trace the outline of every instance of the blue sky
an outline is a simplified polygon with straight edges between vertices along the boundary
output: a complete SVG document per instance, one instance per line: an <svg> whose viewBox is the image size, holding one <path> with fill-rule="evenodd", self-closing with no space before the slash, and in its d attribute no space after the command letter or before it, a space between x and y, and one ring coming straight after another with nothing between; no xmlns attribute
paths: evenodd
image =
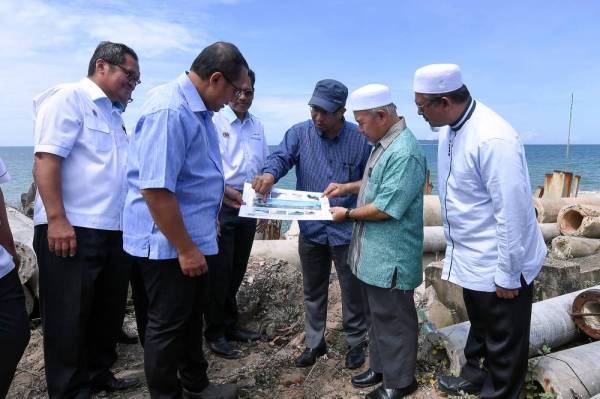
<svg viewBox="0 0 600 399"><path fill-rule="evenodd" d="M0 46L2 50L0 82L3 94L0 98L0 145L32 145L31 98L54 84L76 81L85 75L90 56L99 40L111 40L129 44L139 55L143 83L134 93L135 100L124 115L128 128L133 126L140 106L150 88L170 80L186 69L204 46L218 40L230 41L238 45L257 75L255 102L252 111L265 123L268 142L276 144L291 125L309 117L307 102L317 80L334 77L346 84L351 91L367 83L382 83L391 87L393 98L413 131L421 139L436 138L417 114L413 101L412 79L415 69L428 63L451 62L461 65L465 82L474 96L504 116L520 134L525 143L566 143L571 92L575 93L572 133L572 142L581 144L600 143L596 120L596 98L600 89L600 2L596 1L420 1L269 1L265 0L149 1L23 1L3 0L0 4Z"/></svg>

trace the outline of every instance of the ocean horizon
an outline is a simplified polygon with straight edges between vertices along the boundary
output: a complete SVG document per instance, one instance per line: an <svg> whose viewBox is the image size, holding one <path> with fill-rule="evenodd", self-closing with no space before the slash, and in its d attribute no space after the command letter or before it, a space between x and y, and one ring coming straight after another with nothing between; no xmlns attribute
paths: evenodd
<svg viewBox="0 0 600 399"><path fill-rule="evenodd" d="M528 144L525 148L532 188L543 186L545 174L557 170L568 171L581 176L579 192L600 192L600 144L576 144L570 146L570 157L566 157L566 145L552 144ZM3 160L12 178L10 182L2 185L2 190L7 204L19 207L21 194L27 191L32 182L33 146L0 147L0 156ZM428 168L431 174L429 179L433 185L433 194L437 193L437 141L421 140L421 147L427 160ZM281 188L294 189L296 181L293 169L275 185ZM270 144L269 149L273 150L276 146Z"/></svg>

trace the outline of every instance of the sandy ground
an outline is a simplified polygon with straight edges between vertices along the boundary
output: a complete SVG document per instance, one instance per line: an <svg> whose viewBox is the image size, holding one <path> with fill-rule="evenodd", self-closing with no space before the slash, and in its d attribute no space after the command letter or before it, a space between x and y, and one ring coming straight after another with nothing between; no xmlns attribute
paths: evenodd
<svg viewBox="0 0 600 399"><path fill-rule="evenodd" d="M209 376L213 382L225 382L239 384L239 398L362 398L369 390L359 390L352 387L350 378L366 368L359 370L344 370L344 357L347 349L341 329L341 307L339 286L334 274L331 279L327 327L328 354L320 358L313 367L302 369L294 368L293 362L303 349L303 320L301 276L298 270L284 262L271 259L251 259L246 277L240 291L239 300L242 307L242 322L248 327L259 329L265 333L265 340L257 343L247 344L232 343L245 354L241 359L229 360L216 357L206 350L209 365ZM20 364L7 398L47 398L44 370L41 327L32 329L32 337ZM119 358L113 369L118 377L138 377L143 383L138 389L116 394L98 393L95 398L149 398L143 371L143 351L140 345L118 345ZM441 371L439 364L419 362L417 377L420 389L410 398L432 398L443 397L434 389L435 375ZM132 310L129 306L126 323L130 326L134 324Z"/></svg>

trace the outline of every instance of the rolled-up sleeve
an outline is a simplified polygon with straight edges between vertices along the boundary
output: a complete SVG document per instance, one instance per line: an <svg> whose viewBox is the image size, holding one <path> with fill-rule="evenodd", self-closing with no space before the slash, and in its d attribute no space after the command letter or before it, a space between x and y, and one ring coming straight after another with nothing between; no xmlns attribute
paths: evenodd
<svg viewBox="0 0 600 399"><path fill-rule="evenodd" d="M144 116L139 120L136 127L135 148L139 162L139 181L140 189L165 188L172 192L176 191L177 180L186 156L186 146L185 127L181 123L178 112L172 110L164 109Z"/></svg>
<svg viewBox="0 0 600 399"><path fill-rule="evenodd" d="M39 106L34 102L35 123L34 126L34 153L50 153L65 158L69 155L77 138L82 130L83 120L81 109L76 94L69 90L61 90L48 98Z"/></svg>
<svg viewBox="0 0 600 399"><path fill-rule="evenodd" d="M401 155L389 158L382 175L373 204L376 208L385 213L396 220L400 220L406 211L421 192L424 184L425 173L424 166L413 156Z"/></svg>
<svg viewBox="0 0 600 399"><path fill-rule="evenodd" d="M497 225L498 249L498 265L494 280L496 285L508 289L515 289L521 286L520 278L524 263L524 250L521 224L529 217L531 199L528 194L526 170L526 166L523 161L522 146L517 141L501 139L492 139L484 142L480 145L480 163L482 180L491 198L494 215Z"/></svg>

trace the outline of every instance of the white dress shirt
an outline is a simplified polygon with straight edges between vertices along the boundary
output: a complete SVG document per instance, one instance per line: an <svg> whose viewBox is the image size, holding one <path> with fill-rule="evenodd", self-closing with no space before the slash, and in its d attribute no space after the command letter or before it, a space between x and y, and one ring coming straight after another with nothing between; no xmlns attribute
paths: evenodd
<svg viewBox="0 0 600 399"><path fill-rule="evenodd" d="M33 99L34 122L34 151L54 154L64 158L61 164L62 193L64 206L67 218L73 226L110 230L121 230L123 209L126 192L126 172L128 138L121 116L122 108L115 106L100 88L88 78L84 78L79 83L59 85L40 94ZM47 215L38 191L35 202L34 213L34 225L47 224Z"/></svg>
<svg viewBox="0 0 600 399"><path fill-rule="evenodd" d="M438 152L438 171L439 191L447 243L442 278L468 289L489 292L495 291L496 285L509 289L519 288L521 274L528 284L537 276L543 264L547 249L537 223L533 206L529 175L523 146L516 132L505 120L481 103L472 101L461 119L453 126L444 127L440 132Z"/></svg>
<svg viewBox="0 0 600 399"><path fill-rule="evenodd" d="M14 268L14 264L12 256L4 247L0 245L0 279L6 275ZM11 178L5 165L1 158L0 161L0 184L3 184L11 180Z"/></svg>
<svg viewBox="0 0 600 399"><path fill-rule="evenodd" d="M219 112L214 114L213 121L217 129L223 165L225 184L242 191L245 182L251 182L253 178L261 172L265 160L269 153L262 122L248 111L242 123L231 108L227 105Z"/></svg>

